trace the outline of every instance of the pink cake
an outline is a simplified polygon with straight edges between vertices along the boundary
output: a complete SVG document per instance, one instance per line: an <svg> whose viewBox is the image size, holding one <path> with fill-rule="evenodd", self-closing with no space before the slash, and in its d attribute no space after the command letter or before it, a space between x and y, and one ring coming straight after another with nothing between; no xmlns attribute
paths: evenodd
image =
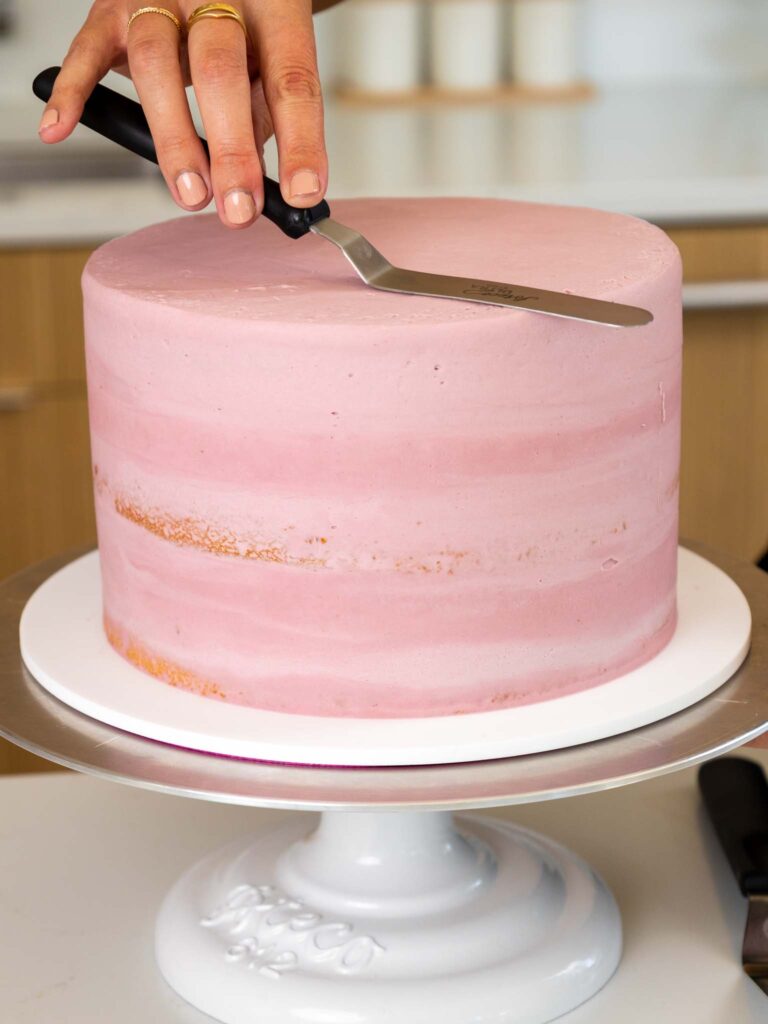
<svg viewBox="0 0 768 1024"><path fill-rule="evenodd" d="M292 242L266 221L234 234L211 216L184 217L106 244L88 261L84 284L92 447L107 636L120 655L167 683L235 704L312 715L421 717L482 711L538 701L601 684L644 663L666 645L675 627L681 347L681 288L678 250L660 230L636 219L578 208L459 199L334 202L334 216L361 231L396 264L533 285L643 306L655 315L649 327L616 329L481 305L376 292L362 285L337 249L313 235Z"/></svg>

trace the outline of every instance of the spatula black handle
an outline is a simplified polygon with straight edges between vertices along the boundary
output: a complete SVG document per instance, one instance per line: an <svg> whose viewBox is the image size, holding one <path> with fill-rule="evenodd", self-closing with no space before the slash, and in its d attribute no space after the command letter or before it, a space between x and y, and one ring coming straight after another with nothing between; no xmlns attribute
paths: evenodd
<svg viewBox="0 0 768 1024"><path fill-rule="evenodd" d="M80 121L89 128L153 163L158 163L156 150L146 118L140 104L98 84L85 104ZM326 200L308 209L297 209L284 201L277 182L265 177L264 182L265 201L263 214L291 238L299 238L307 234L312 224L331 215ZM33 93L44 102L49 101L60 67L51 67L37 75L33 83ZM208 151L207 141L200 139L207 155Z"/></svg>
<svg viewBox="0 0 768 1024"><path fill-rule="evenodd" d="M719 840L744 895L768 894L768 784L762 768L755 762L740 757L723 757L704 764L699 771L699 784L705 805Z"/></svg>

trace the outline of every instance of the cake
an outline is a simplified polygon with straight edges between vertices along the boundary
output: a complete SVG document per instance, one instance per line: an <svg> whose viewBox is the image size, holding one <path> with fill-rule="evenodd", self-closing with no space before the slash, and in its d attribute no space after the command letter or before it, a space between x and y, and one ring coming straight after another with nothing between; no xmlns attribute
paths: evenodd
<svg viewBox="0 0 768 1024"><path fill-rule="evenodd" d="M91 438L106 636L116 651L146 674L209 698L263 709L316 716L409 717L485 712L556 697L602 684L647 662L665 646L675 629L681 351L681 286L679 253L663 232L641 220L592 210L488 200L339 200L332 215L359 230L393 262L407 267L532 285L642 306L655 318L645 327L620 329L478 304L377 292L363 285L336 248L313 234L293 242L263 219L247 231L231 232L210 215L185 216L108 243L93 253L83 278Z"/></svg>

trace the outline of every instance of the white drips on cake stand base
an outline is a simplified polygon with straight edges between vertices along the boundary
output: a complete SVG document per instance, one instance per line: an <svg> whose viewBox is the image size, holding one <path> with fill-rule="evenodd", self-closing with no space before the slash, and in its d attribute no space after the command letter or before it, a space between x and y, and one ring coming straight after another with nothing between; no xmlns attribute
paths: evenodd
<svg viewBox="0 0 768 1024"><path fill-rule="evenodd" d="M162 906L156 929L157 959L165 979L186 1000L225 1024L286 1024L290 1022L446 1024L543 1024L584 1002L606 983L618 965L622 946L619 913L608 889L587 865L553 841L488 817L462 816L454 822L449 812L325 812L318 823L301 818L221 850L192 868L174 887Z"/></svg>

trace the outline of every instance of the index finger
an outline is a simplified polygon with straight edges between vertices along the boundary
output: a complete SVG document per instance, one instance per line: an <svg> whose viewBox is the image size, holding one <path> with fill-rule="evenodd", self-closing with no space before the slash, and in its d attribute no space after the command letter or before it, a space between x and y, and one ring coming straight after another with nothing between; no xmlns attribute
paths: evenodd
<svg viewBox="0 0 768 1024"><path fill-rule="evenodd" d="M280 185L284 199L296 208L314 206L324 194L327 187L328 170L323 130L323 108L314 37L311 0L265 0L252 12L253 34L257 45L265 96L274 127L278 151Z"/></svg>
<svg viewBox="0 0 768 1024"><path fill-rule="evenodd" d="M95 86L111 67L118 50L115 20L102 13L102 8L94 8L73 40L58 75L50 98L46 105L40 124L39 133L43 142L52 143L60 142L72 133L82 113L85 102Z"/></svg>

